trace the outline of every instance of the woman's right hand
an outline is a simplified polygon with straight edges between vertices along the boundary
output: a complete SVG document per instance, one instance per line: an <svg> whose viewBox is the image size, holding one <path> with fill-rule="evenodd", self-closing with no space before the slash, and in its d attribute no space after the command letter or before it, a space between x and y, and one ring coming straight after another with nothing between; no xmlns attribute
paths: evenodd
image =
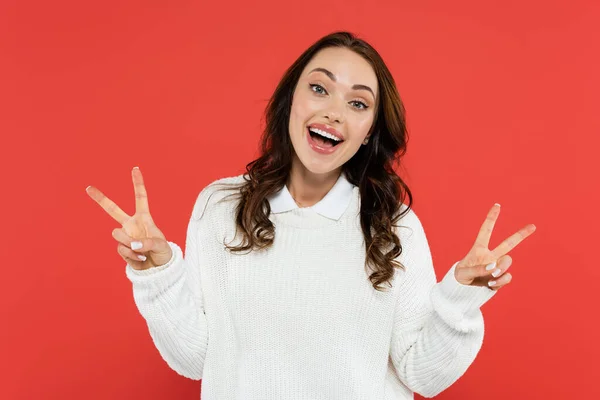
<svg viewBox="0 0 600 400"><path fill-rule="evenodd" d="M165 264L172 258L172 251L163 234L154 223L149 211L147 195L143 180L142 174L138 167L134 167L132 173L136 203L136 212L132 217L127 214L99 190L93 186L89 186L86 191L90 197L94 200L114 219L121 224L123 228L115 228L112 233L114 239L118 242L117 251L122 258L136 270L144 270ZM142 242L142 248L133 248L131 242ZM143 259L137 257L142 255Z"/></svg>

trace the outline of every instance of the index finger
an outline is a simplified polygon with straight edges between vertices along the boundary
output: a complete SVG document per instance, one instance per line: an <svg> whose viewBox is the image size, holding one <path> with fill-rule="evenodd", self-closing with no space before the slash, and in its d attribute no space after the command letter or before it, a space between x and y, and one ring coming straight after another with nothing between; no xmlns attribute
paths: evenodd
<svg viewBox="0 0 600 400"><path fill-rule="evenodd" d="M148 203L147 194L144 183L142 174L139 167L134 167L132 171L132 178L134 186L135 197L136 209L136 213L140 212L144 212L149 213L149 207Z"/></svg>
<svg viewBox="0 0 600 400"><path fill-rule="evenodd" d="M522 241L536 230L536 226L533 224L529 224L517 232L506 239L492 251L494 258L498 258L506 254L515 247Z"/></svg>
<svg viewBox="0 0 600 400"><path fill-rule="evenodd" d="M99 190L93 186L89 186L86 191L90 197L94 200L114 219L122 225L131 217L127 214L111 200L106 196Z"/></svg>
<svg viewBox="0 0 600 400"><path fill-rule="evenodd" d="M488 247L492 232L496 221L500 212L500 204L496 203L495 204L488 213L484 222L481 227L477 237L475 243L487 249Z"/></svg>

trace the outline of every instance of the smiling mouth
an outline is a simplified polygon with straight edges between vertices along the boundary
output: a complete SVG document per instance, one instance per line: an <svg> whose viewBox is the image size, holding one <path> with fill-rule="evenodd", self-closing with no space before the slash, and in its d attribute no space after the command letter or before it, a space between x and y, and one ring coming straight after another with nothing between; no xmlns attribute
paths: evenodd
<svg viewBox="0 0 600 400"><path fill-rule="evenodd" d="M343 140L337 141L323 136L317 133L312 131L311 129L307 128L308 134L310 135L314 142L315 142L321 146L326 147L335 147L338 145L343 142Z"/></svg>

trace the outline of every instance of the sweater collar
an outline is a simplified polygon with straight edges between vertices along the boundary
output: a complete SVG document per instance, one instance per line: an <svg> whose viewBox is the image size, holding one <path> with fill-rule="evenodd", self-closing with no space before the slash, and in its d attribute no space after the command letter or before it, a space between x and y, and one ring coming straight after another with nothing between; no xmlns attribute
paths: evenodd
<svg viewBox="0 0 600 400"><path fill-rule="evenodd" d="M347 208L351 200L353 192L354 185L349 182L343 171L334 185L322 200L310 207L304 207L310 209L321 215L334 220L338 220ZM279 191L267 197L271 208L271 213L282 213L299 208L285 184Z"/></svg>

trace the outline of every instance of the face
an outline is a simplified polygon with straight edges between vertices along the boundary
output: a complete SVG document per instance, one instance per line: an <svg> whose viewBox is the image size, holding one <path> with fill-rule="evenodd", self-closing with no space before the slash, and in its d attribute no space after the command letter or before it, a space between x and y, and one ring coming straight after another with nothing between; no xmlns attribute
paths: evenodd
<svg viewBox="0 0 600 400"><path fill-rule="evenodd" d="M295 167L316 174L327 174L336 171L357 152L365 139L373 123L378 93L377 78L371 65L361 56L346 48L325 48L316 54L303 71L294 92L290 116L289 131L295 154ZM343 139L335 145L320 136L323 134ZM311 135L309 127L319 130Z"/></svg>

